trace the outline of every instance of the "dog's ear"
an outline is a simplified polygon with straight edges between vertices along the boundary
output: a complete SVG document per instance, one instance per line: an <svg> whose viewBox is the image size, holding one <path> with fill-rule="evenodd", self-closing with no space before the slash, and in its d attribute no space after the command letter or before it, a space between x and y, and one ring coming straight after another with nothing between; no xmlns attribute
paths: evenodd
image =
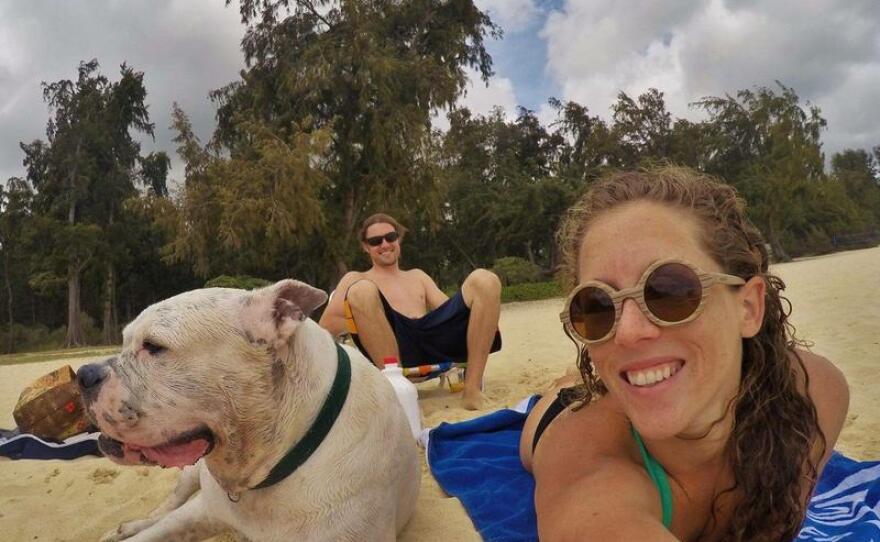
<svg viewBox="0 0 880 542"><path fill-rule="evenodd" d="M242 313L243 327L256 340L263 340L269 343L277 341L286 342L294 332L299 324L315 310L327 301L327 293L300 281L285 279L273 285L251 292L245 301Z"/></svg>
<svg viewBox="0 0 880 542"><path fill-rule="evenodd" d="M306 319L316 309L325 303L328 297L325 292L300 281L285 279L271 287L274 295L273 310L273 317L277 328L281 329L286 325L296 324Z"/></svg>

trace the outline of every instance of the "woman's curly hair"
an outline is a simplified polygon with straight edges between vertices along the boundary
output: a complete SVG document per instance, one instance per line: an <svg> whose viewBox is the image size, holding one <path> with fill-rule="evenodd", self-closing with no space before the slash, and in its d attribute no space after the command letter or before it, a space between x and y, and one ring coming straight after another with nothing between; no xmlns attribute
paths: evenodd
<svg viewBox="0 0 880 542"><path fill-rule="evenodd" d="M797 535L806 513L805 497L811 494L817 478L817 464L810 454L819 445L823 453L827 442L819 427L815 406L809 395L799 391L798 382L802 381L804 390L808 389L807 372L794 346L803 345L794 336L794 327L787 321L792 307L781 293L785 286L781 279L769 273L769 259L762 236L746 217L744 203L733 188L704 174L685 168L667 166L643 171L611 173L598 180L567 213L557 234L563 261L562 277L569 287L577 282L582 241L593 220L604 212L624 203L645 200L691 210L703 226L703 245L725 272L747 279L760 275L766 284L765 313L758 335L743 340L742 376L738 393L734 399L734 424L727 448L734 474L734 485L721 493L736 491L742 496L734 511L724 539L735 541L790 541ZM607 391L595 371L586 346L581 346L578 364L584 383L579 399L583 405ZM713 521L718 500L717 495L713 504Z"/></svg>

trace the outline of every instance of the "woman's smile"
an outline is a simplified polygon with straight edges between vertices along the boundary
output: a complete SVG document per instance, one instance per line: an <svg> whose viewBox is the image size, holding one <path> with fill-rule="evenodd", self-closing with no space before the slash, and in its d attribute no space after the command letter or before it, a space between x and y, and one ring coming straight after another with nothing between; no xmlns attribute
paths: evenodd
<svg viewBox="0 0 880 542"><path fill-rule="evenodd" d="M625 369L620 372L621 377L630 385L641 388L648 387L654 387L663 382L667 381L676 375L683 366L683 361L679 360L648 360L645 362L641 362L634 364L629 368Z"/></svg>

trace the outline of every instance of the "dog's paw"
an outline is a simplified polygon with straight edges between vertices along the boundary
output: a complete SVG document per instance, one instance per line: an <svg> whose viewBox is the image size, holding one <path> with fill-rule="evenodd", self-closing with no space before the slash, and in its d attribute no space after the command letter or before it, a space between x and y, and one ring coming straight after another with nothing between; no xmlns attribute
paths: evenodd
<svg viewBox="0 0 880 542"><path fill-rule="evenodd" d="M135 520L122 523L117 528L106 533L100 540L100 542L119 542L129 538L140 532L154 523L154 520L145 519L143 520Z"/></svg>
<svg viewBox="0 0 880 542"><path fill-rule="evenodd" d="M106 533L100 538L100 542L118 542L126 538L121 534L122 524L120 526Z"/></svg>

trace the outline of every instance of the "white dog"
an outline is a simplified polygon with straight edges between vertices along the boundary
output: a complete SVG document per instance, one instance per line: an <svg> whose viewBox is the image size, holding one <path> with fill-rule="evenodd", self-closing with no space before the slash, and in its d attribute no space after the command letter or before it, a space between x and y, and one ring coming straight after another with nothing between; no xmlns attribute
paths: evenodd
<svg viewBox="0 0 880 542"><path fill-rule="evenodd" d="M127 523L105 536L105 540L156 541L204 539L230 528L252 541L393 541L413 513L420 480L417 447L391 385L357 349L338 347L329 333L306 317L326 301L326 293L298 281L286 280L260 290L206 289L184 293L147 308L124 331L123 349L118 356L80 368L77 375L87 412L103 433L99 441L103 453L118 463L185 467L173 495L146 519Z"/></svg>

